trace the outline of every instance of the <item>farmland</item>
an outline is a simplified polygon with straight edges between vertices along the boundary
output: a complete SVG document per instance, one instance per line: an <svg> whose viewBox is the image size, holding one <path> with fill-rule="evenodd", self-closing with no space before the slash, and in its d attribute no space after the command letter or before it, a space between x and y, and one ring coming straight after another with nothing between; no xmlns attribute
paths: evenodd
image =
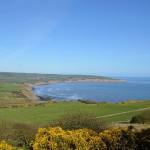
<svg viewBox="0 0 150 150"><path fill-rule="evenodd" d="M39 104L32 106L13 108L1 108L0 111L0 120L7 121L21 122L25 123L40 124L46 124L52 121L56 120L60 118L64 115L66 115L70 113L81 112L87 112L95 114L98 117L106 115L124 112L128 111L132 111L143 108L146 108L150 106L150 101L135 101L137 102L113 103L105 103L89 104L85 104L78 102L56 102L58 103L52 102L40 104ZM110 122L127 121L129 121L133 115L140 113L141 112L133 112L125 114L119 115L118 115L111 117L106 117L102 118L105 119Z"/></svg>

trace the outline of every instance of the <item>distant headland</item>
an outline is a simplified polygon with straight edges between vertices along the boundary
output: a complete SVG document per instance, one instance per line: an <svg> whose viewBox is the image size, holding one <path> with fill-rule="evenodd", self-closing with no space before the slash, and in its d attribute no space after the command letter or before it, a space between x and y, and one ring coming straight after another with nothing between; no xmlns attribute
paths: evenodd
<svg viewBox="0 0 150 150"><path fill-rule="evenodd" d="M35 85L40 85L53 83L66 82L94 82L111 83L117 83L124 82L124 80L116 79L109 77L102 76L86 75L70 75L52 74L48 74L30 73L18 73L4 72L0 72L0 82L17 83L29 83Z"/></svg>

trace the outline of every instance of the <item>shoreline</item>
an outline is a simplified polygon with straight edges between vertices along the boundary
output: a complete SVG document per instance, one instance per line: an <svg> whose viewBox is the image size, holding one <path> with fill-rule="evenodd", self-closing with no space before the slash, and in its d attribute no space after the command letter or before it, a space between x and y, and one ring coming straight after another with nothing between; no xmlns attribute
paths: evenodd
<svg viewBox="0 0 150 150"><path fill-rule="evenodd" d="M31 83L26 83L22 84L23 89L22 91L25 96L30 100L38 102L42 102L45 100L43 100L33 92L33 89L36 87L45 86L50 84L61 83L76 83L81 82L85 83L86 82L101 83L122 83L126 82L125 80L109 79L71 79L62 81L58 80L52 81L52 80L47 82L43 82ZM45 101L46 103L46 100Z"/></svg>

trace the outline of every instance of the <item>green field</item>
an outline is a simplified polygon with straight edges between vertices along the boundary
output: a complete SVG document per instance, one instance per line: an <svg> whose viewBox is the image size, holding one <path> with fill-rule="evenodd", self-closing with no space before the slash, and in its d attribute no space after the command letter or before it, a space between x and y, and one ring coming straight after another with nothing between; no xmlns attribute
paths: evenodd
<svg viewBox="0 0 150 150"><path fill-rule="evenodd" d="M1 83L0 86L0 107L5 107L16 106L20 106L24 105L28 103L28 99L26 97L22 92L22 89L20 85L15 83Z"/></svg>
<svg viewBox="0 0 150 150"><path fill-rule="evenodd" d="M103 77L91 76L65 75L31 74L9 73L0 73L0 121L15 122L25 123L38 124L46 124L50 122L58 119L65 115L72 113L79 112L88 112L93 114L99 117L112 114L130 111L133 111L139 109L150 107L150 101L133 101L118 103L105 103L87 104L79 102L55 102L43 103L39 103L39 101L32 101L32 88L26 89L24 83L48 82L46 81L52 80L63 81L73 79L105 79L112 80L111 78ZM129 121L131 117L141 112L131 112L127 113L109 117L107 116L102 118L110 122Z"/></svg>
<svg viewBox="0 0 150 150"><path fill-rule="evenodd" d="M77 102L65 102L51 103L28 107L10 108L1 108L0 111L0 120L26 123L41 124L46 124L50 122L51 121L59 119L60 117L71 113L78 112L89 112L94 114L98 117L105 115L123 112L134 110L136 110L142 108L150 107L150 101L141 101L139 102L128 102L115 104L109 103L89 104L85 104ZM131 112L133 113L122 114L124 115L119 115L111 117L106 117L105 119L111 122L124 121L129 121L131 117L140 112Z"/></svg>

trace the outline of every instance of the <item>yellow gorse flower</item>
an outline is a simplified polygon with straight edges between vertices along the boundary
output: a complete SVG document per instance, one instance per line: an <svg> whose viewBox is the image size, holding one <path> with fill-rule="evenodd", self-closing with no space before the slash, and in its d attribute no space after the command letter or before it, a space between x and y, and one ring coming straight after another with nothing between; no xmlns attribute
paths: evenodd
<svg viewBox="0 0 150 150"><path fill-rule="evenodd" d="M8 144L4 141L1 141L0 144L0 150L15 150L12 146Z"/></svg>
<svg viewBox="0 0 150 150"><path fill-rule="evenodd" d="M59 127L54 127L56 128L40 128L33 143L33 150L48 150L46 149L53 150L97 150L116 149L120 149L123 145L124 149L130 149L131 145L133 145L129 143L132 142L134 138L134 134L130 134L133 133L129 131L121 128L114 128L106 130L98 134L95 132L91 130L87 129L81 129L68 131L63 129ZM130 140L131 138L131 142Z"/></svg>
<svg viewBox="0 0 150 150"><path fill-rule="evenodd" d="M46 149L55 150L75 150L73 149L80 150L92 150L95 146L95 149L100 150L104 150L106 149L106 145L105 144L101 139L101 138L97 136L97 135L94 131L86 129L82 129L69 131L66 131L59 127L55 127L57 128L39 129L39 130L36 136L35 142L33 144L33 149L36 150L48 150Z"/></svg>

